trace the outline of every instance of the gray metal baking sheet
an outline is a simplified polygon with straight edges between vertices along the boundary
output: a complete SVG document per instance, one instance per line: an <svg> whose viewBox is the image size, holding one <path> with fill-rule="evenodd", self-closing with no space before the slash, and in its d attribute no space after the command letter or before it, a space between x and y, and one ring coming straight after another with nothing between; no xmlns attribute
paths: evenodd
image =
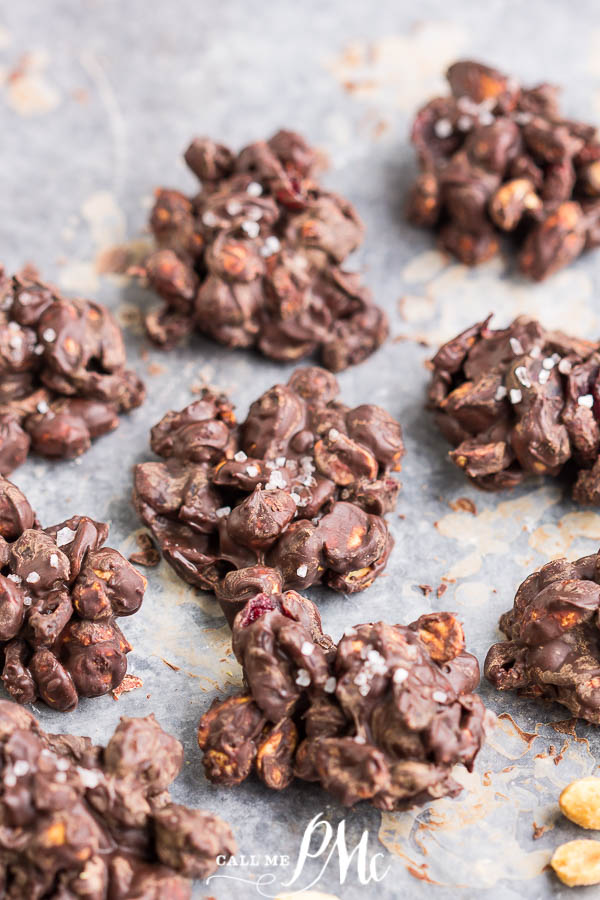
<svg viewBox="0 0 600 900"><path fill-rule="evenodd" d="M442 87L441 73L449 62L464 54L490 61L532 84L549 79L563 84L566 114L593 122L600 119L600 21L594 0L457 1L421 0L267 2L180 0L155 4L142 0L1 0L0 5L0 256L11 271L30 261L67 291L97 297L111 308L125 327L130 359L148 385L148 401L79 461L54 465L32 457L14 476L47 524L80 512L111 522L110 543L127 554L134 549L138 522L130 503L131 466L146 456L148 428L168 409L190 402L192 386L207 382L229 390L242 416L255 396L292 370L250 354L229 352L197 337L171 356L149 348L140 326L140 312L153 298L114 270L117 246L129 261L139 257L148 241L144 228L155 184L194 188L180 156L192 134L208 134L237 147L283 127L295 127L326 152L331 164L324 181L353 200L369 228L363 247L353 260L390 316L394 339L366 363L339 376L348 403L379 402L402 421L407 445L398 510L388 518L396 543L386 574L366 592L346 598L323 590L310 592L321 604L325 628L337 638L347 624L380 619L403 623L430 609L455 609L465 622L469 646L482 660L521 579L551 556L588 554L600 544L600 513L576 508L554 483L535 481L510 494L491 496L474 491L448 461L444 442L421 406L428 373L423 365L437 343L491 310L501 325L522 310L589 338L600 334L599 251L536 287L515 277L506 256L471 272L436 252L430 234L412 229L402 218L402 198L415 167L407 135L412 110ZM224 696L239 684L240 671L230 652L229 634L214 599L183 585L164 564L151 571L143 609L123 626L134 647L128 669L143 679L143 689L84 702L67 716L35 707L43 726L107 739L120 716L154 714L185 745L186 765L174 788L177 799L215 810L232 824L244 861L194 889L197 898L281 897L312 884L313 898L559 898L569 894L545 868L555 845L580 834L557 814L557 794L571 779L595 771L600 738L595 728L551 725L567 718L565 710L498 694L482 683L481 695L502 718L472 773L457 772L465 790L456 801L442 800L423 810L386 815L365 806L345 811L312 785L297 784L278 795L251 781L228 791L205 781L194 735L198 718L215 696ZM324 856L310 860L290 886L306 825L320 812L335 831L344 819L348 850L368 831L367 864L374 858L380 882L361 883L354 856L343 883L333 839ZM451 507L462 496L474 501L478 514ZM579 890L578 897L598 896L592 888ZM435 589L424 597L420 583Z"/></svg>

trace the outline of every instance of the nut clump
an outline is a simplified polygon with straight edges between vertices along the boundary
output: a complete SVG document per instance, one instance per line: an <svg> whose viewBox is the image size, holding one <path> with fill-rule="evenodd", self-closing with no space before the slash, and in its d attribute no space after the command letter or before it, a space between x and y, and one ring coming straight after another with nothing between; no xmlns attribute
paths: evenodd
<svg viewBox="0 0 600 900"><path fill-rule="evenodd" d="M254 772L270 789L284 789L295 777L319 784L345 806L367 799L377 808L396 811L462 790L450 773L457 762L471 768L484 736L485 707L473 691L480 679L477 659L464 651L463 629L450 612L424 615L407 627L379 622L347 628L337 646L322 631L316 606L293 590L278 594L257 593L237 615L233 627L233 650L243 669L247 692L216 702L200 720L198 734L206 776L215 783L234 786Z"/></svg>
<svg viewBox="0 0 600 900"><path fill-rule="evenodd" d="M559 89L546 83L527 89L497 70L473 61L458 61L446 73L452 94L431 100L417 113L411 132L421 171L410 192L407 217L417 225L438 229L441 246L469 266L489 259L498 252L500 234L512 234L519 251L519 269L525 275L538 281L574 261L585 249L597 247L600 242L600 145L595 126L563 118L558 103Z"/></svg>
<svg viewBox="0 0 600 900"><path fill-rule="evenodd" d="M475 324L441 347L431 362L432 375L427 404L434 410L438 427L453 446L450 457L478 487L493 490L513 487L529 475L557 476L563 472L575 480L572 496L581 504L600 505L600 347L598 343L568 336L561 332L545 330L537 320L522 316L516 319L506 328L495 330L489 327L490 318Z"/></svg>
<svg viewBox="0 0 600 900"><path fill-rule="evenodd" d="M127 670L126 654L132 649L116 623L116 618L135 614L141 605L147 581L117 550L104 546L109 527L84 516L75 516L61 523L42 530L26 498L15 485L0 476L0 643L4 657L2 679L4 686L14 700L25 705L39 698L54 709L68 712L77 706L79 697L96 697L115 689L122 683Z"/></svg>
<svg viewBox="0 0 600 900"><path fill-rule="evenodd" d="M185 153L186 164L201 181L200 191L191 198L175 190L159 189L149 222L159 248L149 256L142 271L165 305L145 318L150 338L167 349L195 329L229 347L255 347L264 355L280 361L296 361L318 351L323 365L334 372L363 361L383 343L389 331L385 313L374 304L359 275L341 268L346 257L361 244L364 228L355 210L345 198L321 188L315 177L320 157L296 132L279 131L270 140L253 143L237 154L207 138L195 138Z"/></svg>
<svg viewBox="0 0 600 900"><path fill-rule="evenodd" d="M484 668L486 677L500 690L516 690L524 696L554 701L567 707L572 714L594 724L600 724L600 645L599 624L600 602L600 554L596 553L573 562L563 559L551 561L525 579L517 591L512 609L501 616L499 625L508 639L492 646L488 652Z"/></svg>
<svg viewBox="0 0 600 900"><path fill-rule="evenodd" d="M369 586L384 568L393 543L383 516L394 508L400 483L389 473L400 470L404 449L400 425L382 408L368 403L351 409L336 399L340 388L334 376L323 368L297 368L286 385L276 384L251 405L246 421L238 425L230 402L206 388L199 399L180 412L169 412L151 431L151 447L165 461L140 463L135 469L134 500L139 513L171 566L188 582L216 593L229 619L257 592L278 593L285 587L302 589L321 582L338 591L357 592Z"/></svg>
<svg viewBox="0 0 600 900"><path fill-rule="evenodd" d="M559 799L559 805L562 812L566 817L579 826L588 829L600 830L600 777L589 776L575 781L568 785L561 793Z"/></svg>
<svg viewBox="0 0 600 900"><path fill-rule="evenodd" d="M55 289L29 275L8 277L0 265L0 475L6 475L25 461L30 449L49 458L71 459L85 452L95 438L117 428L120 414L142 404L145 394L144 385L133 371L126 369L125 349L121 332L111 313L103 306L88 300L64 298Z"/></svg>
<svg viewBox="0 0 600 900"><path fill-rule="evenodd" d="M205 878L215 870L217 856L230 857L236 850L230 828L213 814L173 803L168 789L183 764L183 746L160 727L152 714L145 718L122 718L106 747L94 746L89 738L65 734L46 734L30 713L12 703L0 700L0 733L2 794L0 801L2 828L0 843L3 896L14 898L77 898L127 900L134 898L168 898L186 900L191 897L190 878Z"/></svg>

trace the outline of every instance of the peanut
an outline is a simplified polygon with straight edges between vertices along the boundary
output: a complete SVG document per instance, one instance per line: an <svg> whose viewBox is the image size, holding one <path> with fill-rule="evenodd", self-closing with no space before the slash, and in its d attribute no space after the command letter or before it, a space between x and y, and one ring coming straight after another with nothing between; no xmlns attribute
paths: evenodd
<svg viewBox="0 0 600 900"><path fill-rule="evenodd" d="M592 840L575 840L565 843L557 848L551 860L551 865L559 879L567 886L577 886L594 885L600 883L600 841Z"/></svg>
<svg viewBox="0 0 600 900"><path fill-rule="evenodd" d="M586 829L600 829L600 777L590 776L574 781L563 790L559 798L559 805L563 814L574 823Z"/></svg>

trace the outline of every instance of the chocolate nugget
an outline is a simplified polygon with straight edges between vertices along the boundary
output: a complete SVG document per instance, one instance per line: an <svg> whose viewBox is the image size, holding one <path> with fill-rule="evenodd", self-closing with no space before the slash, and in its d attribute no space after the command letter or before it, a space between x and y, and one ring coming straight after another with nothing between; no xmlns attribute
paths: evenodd
<svg viewBox="0 0 600 900"><path fill-rule="evenodd" d="M14 484L0 477L0 641L4 656L2 680L11 697L19 703L33 703L38 697L54 709L68 712L77 706L79 697L97 697L119 687L127 671L127 654L132 648L116 624L116 618L134 614L141 606L147 580L116 550L104 546L109 527L84 516L75 516L57 525L42 529L24 495Z"/></svg>
<svg viewBox="0 0 600 900"><path fill-rule="evenodd" d="M557 476L563 474L574 481L573 496L581 504L600 504L600 353L598 343L568 336L561 332L547 330L536 320L519 316L508 328L496 330L489 328L490 317L468 329L441 347L431 363L433 375L429 390L429 405L443 434L454 447L449 456L479 488L494 490L515 486L529 474Z"/></svg>
<svg viewBox="0 0 600 900"><path fill-rule="evenodd" d="M234 619L233 648L245 674L246 692L216 702L200 720L198 734L206 776L212 782L224 785L239 784L253 772L270 788L282 790L295 778L318 783L347 807L366 799L379 809L398 810L460 792L461 786L450 776L454 764L462 763L470 769L484 739L485 709L480 699L472 693L480 680L477 659L464 651L463 629L450 612L426 614L408 626L369 623L347 628L337 646L322 632L318 611L312 603L292 590L279 594L257 594Z"/></svg>
<svg viewBox="0 0 600 900"><path fill-rule="evenodd" d="M164 460L136 465L134 479L134 504L170 564L185 580L203 589L215 590L230 621L246 600L259 591L278 592L285 588L305 588L321 582L338 591L353 592L367 588L384 568L393 543L383 516L394 508L400 484L390 473L400 470L404 449L400 425L382 408L368 403L352 409L337 400L339 389L335 376L320 368L297 368L286 385L277 384L251 405L246 421L238 425L231 405L225 397L204 389L201 398L180 412L169 412L151 431L151 447Z"/></svg>
<svg viewBox="0 0 600 900"><path fill-rule="evenodd" d="M29 712L9 702L0 700L0 776L2 783L0 853L3 897L14 898L87 898L91 900L130 900L134 898L186 900L191 897L190 878L205 878L215 870L217 855L227 860L236 850L230 828L218 817L199 809L192 809L172 802L168 789L183 764L183 745L161 729L152 714L145 718L122 718L106 747L93 745L89 738L65 734L46 734Z"/></svg>
<svg viewBox="0 0 600 900"><path fill-rule="evenodd" d="M85 452L95 438L115 429L119 423L119 414L141 405L145 396L144 385L133 371L127 369L124 344L120 329L109 311L103 306L88 300L64 298L53 288L30 276L8 277L0 265L0 474L6 475L25 461L30 450L52 459L71 459Z"/></svg>
<svg viewBox="0 0 600 900"><path fill-rule="evenodd" d="M518 589L512 610L501 616L500 627L508 639L492 646L487 655L484 671L487 678L500 690L516 690L524 696L554 701L567 707L572 714L594 724L600 724L600 646L599 623L600 599L600 554L596 553L573 562L561 559L550 562L528 577Z"/></svg>
<svg viewBox="0 0 600 900"><path fill-rule="evenodd" d="M291 362L318 352L323 365L334 372L363 361L380 346L389 333L386 314L372 302L371 294L357 274L342 269L343 260L362 243L364 227L352 205L341 196L323 189L317 182L318 155L298 134L281 130L269 140L253 143L237 154L207 138L193 140L185 154L186 164L201 181L199 192L191 197L171 189L158 189L150 224L159 248L148 258L143 271L151 287L159 294L165 305L145 319L149 337L167 349L195 329L230 348L254 347L269 358Z"/></svg>
<svg viewBox="0 0 600 900"><path fill-rule="evenodd" d="M421 171L410 192L407 215L415 224L438 229L441 246L469 266L484 261L498 253L500 234L511 234L519 251L519 268L524 275L540 280L572 262L585 250L600 244L600 143L595 126L566 119L558 108L559 89L546 83L527 89L497 70L473 61L458 61L446 73L452 95L435 98L417 113L411 132Z"/></svg>

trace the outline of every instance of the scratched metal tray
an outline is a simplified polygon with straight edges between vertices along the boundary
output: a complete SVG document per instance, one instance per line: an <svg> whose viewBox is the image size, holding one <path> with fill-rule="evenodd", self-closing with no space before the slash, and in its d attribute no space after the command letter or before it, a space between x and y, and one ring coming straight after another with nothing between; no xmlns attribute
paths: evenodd
<svg viewBox="0 0 600 900"><path fill-rule="evenodd" d="M447 447L422 409L427 360L437 342L495 309L499 325L524 311L588 337L600 334L597 252L538 287L514 278L506 258L471 272L436 253L429 235L409 228L402 218L402 197L415 167L406 137L411 111L442 86L439 74L456 56L468 54L492 61L531 83L550 78L565 85L564 106L571 115L594 121L600 113L600 34L593 0L474 3L424 0L417 6L396 0L249 4L239 0L148 4L142 0L23 0L18 4L0 3L0 114L3 182L0 194L0 255L11 270L30 260L67 290L97 297L113 309L126 329L130 360L148 382L148 401L76 463L50 464L33 458L14 475L48 525L79 511L111 522L111 543L127 554L134 550L138 522L130 504L131 466L146 455L148 428L168 409L190 402L192 385L208 381L230 391L242 416L252 398L291 372L250 354L228 352L198 338L170 357L147 346L138 312L152 299L114 270L143 253L145 222L154 184L193 188L179 156L193 133L207 133L238 146L285 126L296 127L330 155L327 183L353 199L369 228L356 262L391 317L394 338L369 362L340 376L344 397L351 405L369 400L383 405L402 421L408 449L398 510L388 518L397 543L386 572L366 593L346 597L315 589L326 629L337 638L346 624L379 619L406 623L429 609L455 609L465 621L469 647L482 659L497 634L496 622L525 574L552 556L583 556L600 543L600 514L576 509L555 484L541 481L500 497L480 494L446 460ZM143 689L85 702L67 716L36 708L44 727L107 739L120 716L152 713L186 745L186 765L174 789L178 799L216 810L233 825L242 855L207 885L195 885L197 898L281 897L305 887L336 898L561 897L569 893L545 870L553 847L577 832L557 815L557 795L566 782L595 770L600 738L594 729L560 724L567 712L495 693L482 683L481 696L500 715L499 726L478 759L474 773L456 772L465 789L457 801L442 800L421 811L384 815L364 805L346 812L311 785L295 785L278 795L251 781L235 790L217 789L205 782L194 738L197 719L213 698L236 688L241 678L222 616L213 598L188 588L163 565L152 571L143 610L123 626L134 646L129 669L143 679ZM320 825L311 846L324 852L296 867L306 827L319 814L332 831ZM349 853L364 838L363 869L357 852L345 872L339 865L342 821ZM476 516L455 503L466 496L476 505ZM435 589L424 597L421 583Z"/></svg>

